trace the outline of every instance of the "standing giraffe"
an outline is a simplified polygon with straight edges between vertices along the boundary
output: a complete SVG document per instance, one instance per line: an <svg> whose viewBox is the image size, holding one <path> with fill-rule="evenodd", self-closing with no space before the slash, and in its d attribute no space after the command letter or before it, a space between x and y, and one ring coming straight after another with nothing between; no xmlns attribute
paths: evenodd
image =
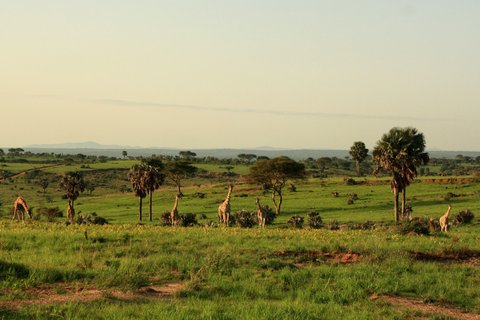
<svg viewBox="0 0 480 320"><path fill-rule="evenodd" d="M219 221L220 225L222 223L226 226L228 226L230 218L230 214L231 210L230 203L231 194L233 189L233 184L230 184L228 189L228 193L226 198L224 202L218 207L218 213Z"/></svg>
<svg viewBox="0 0 480 320"><path fill-rule="evenodd" d="M74 224L75 209L74 208L71 201L69 201L67 208L67 217L70 223L70 224Z"/></svg>
<svg viewBox="0 0 480 320"><path fill-rule="evenodd" d="M170 214L170 218L171 224L172 226L176 226L179 220L178 207L179 198L182 196L179 194L177 194L175 198L174 206L173 207Z"/></svg>
<svg viewBox="0 0 480 320"><path fill-rule="evenodd" d="M12 221L18 218L18 220L24 220L24 214L27 213L30 219L31 217L32 219L32 214L30 209L28 208L27 204L23 198L24 197L18 196L14 203L13 208L13 212Z"/></svg>
<svg viewBox="0 0 480 320"><path fill-rule="evenodd" d="M452 207L449 203L447 211L442 217L440 217L439 221L442 233L443 232L447 232L448 226L448 217Z"/></svg>
<svg viewBox="0 0 480 320"><path fill-rule="evenodd" d="M258 197L256 199L257 211L257 215L259 227L264 228L265 226L267 212L266 211L260 204L260 201Z"/></svg>

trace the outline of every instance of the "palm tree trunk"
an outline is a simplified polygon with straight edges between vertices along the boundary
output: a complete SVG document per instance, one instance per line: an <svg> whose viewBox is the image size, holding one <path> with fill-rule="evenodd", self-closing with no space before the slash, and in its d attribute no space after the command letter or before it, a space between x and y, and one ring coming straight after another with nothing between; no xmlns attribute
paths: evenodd
<svg viewBox="0 0 480 320"><path fill-rule="evenodd" d="M404 186L402 193L402 213L403 219L407 218L406 201L406 186Z"/></svg>
<svg viewBox="0 0 480 320"><path fill-rule="evenodd" d="M399 220L399 215L398 204L399 196L398 189L395 188L394 191L394 211L395 223L398 224Z"/></svg>
<svg viewBox="0 0 480 320"><path fill-rule="evenodd" d="M141 223L142 219L142 208L143 206L142 202L142 198L140 195L139 200L139 220Z"/></svg>
<svg viewBox="0 0 480 320"><path fill-rule="evenodd" d="M152 222L152 201L153 191L150 192L149 203L149 221Z"/></svg>

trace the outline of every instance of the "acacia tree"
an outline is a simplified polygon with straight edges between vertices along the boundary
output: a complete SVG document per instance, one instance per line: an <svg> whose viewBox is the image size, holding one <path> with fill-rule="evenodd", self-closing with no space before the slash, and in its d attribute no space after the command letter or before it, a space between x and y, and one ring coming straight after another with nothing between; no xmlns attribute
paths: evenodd
<svg viewBox="0 0 480 320"><path fill-rule="evenodd" d="M158 189L164 182L166 176L162 172L164 166L161 160L157 158L149 158L151 159L144 160L143 164L146 168L144 180L144 184L146 191L149 195L149 221L153 221L152 206L152 200L154 191Z"/></svg>
<svg viewBox="0 0 480 320"><path fill-rule="evenodd" d="M266 190L272 190L272 201L275 207L277 216L281 213L281 208L283 201L283 189L289 179L301 179L305 177L305 166L285 156L277 157L270 160L259 160L250 168L250 179L261 186Z"/></svg>
<svg viewBox="0 0 480 320"><path fill-rule="evenodd" d="M130 169L128 173L128 178L132 185L132 190L134 191L135 195L139 197L139 221L142 222L142 214L143 200L146 196L147 192L145 185L145 178L147 169L145 165L141 163L139 164L134 164Z"/></svg>
<svg viewBox="0 0 480 320"><path fill-rule="evenodd" d="M368 150L363 142L359 141L356 141L352 146L349 153L350 153L351 158L355 161L356 165L356 167L357 175L360 176L360 164L365 160L368 155Z"/></svg>
<svg viewBox="0 0 480 320"><path fill-rule="evenodd" d="M244 162L248 164L250 164L252 160L257 158L258 157L254 154L249 154L241 153L240 155L239 153L237 157L243 161Z"/></svg>
<svg viewBox="0 0 480 320"><path fill-rule="evenodd" d="M68 205L72 213L69 218L70 218L70 223L74 224L74 201L78 198L79 194L85 190L85 182L81 173L79 172L67 172L62 178L60 182L60 187L66 192L66 196L68 200Z"/></svg>
<svg viewBox="0 0 480 320"><path fill-rule="evenodd" d="M425 148L425 140L422 133L418 133L417 129L408 127L406 128L395 128L391 129L388 133L384 134L373 150L373 161L375 165L374 173L377 174L384 169L392 174L391 187L394 194L394 210L395 222L399 223L399 212L398 205L399 193L402 192L402 215L406 216L406 188L417 175L417 166L428 163L429 159L428 153L424 152Z"/></svg>
<svg viewBox="0 0 480 320"><path fill-rule="evenodd" d="M181 180L189 177L193 176L198 168L190 164L190 162L183 160L177 160L169 162L165 165L165 169L164 171L169 180L175 183L177 187L177 192L179 195L183 195L181 191Z"/></svg>

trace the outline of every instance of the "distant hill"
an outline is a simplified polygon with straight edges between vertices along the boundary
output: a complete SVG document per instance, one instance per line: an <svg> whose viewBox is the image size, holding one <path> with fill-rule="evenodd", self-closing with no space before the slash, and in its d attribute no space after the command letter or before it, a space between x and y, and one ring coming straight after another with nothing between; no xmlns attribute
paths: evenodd
<svg viewBox="0 0 480 320"><path fill-rule="evenodd" d="M135 148L139 149L142 147L134 146L111 145L104 145L91 141L74 143L50 144L37 144L31 145L24 147L25 150L33 148L34 149L39 148L46 149L44 148L51 149L116 149Z"/></svg>
<svg viewBox="0 0 480 320"><path fill-rule="evenodd" d="M85 142L83 143L76 143L57 145L35 145L24 147L24 150L36 153L78 154L93 155L98 156L102 155L112 157L122 157L122 151L126 150L129 156L174 155L178 155L179 151L187 149L161 148L145 148L111 145L103 145L93 142ZM259 156L266 156L271 158L279 156L287 156L297 160L305 159L310 157L316 159L323 157L331 157L344 158L349 156L348 150L341 150L327 149L323 150L319 149L280 149L268 147L258 147L260 148L242 149L225 148L223 149L188 149L196 153L198 157L205 157L210 156L220 158L235 158L238 154L245 153L250 153ZM475 157L480 156L480 152L464 151L436 151L429 151L431 157L452 159L461 154L465 156Z"/></svg>

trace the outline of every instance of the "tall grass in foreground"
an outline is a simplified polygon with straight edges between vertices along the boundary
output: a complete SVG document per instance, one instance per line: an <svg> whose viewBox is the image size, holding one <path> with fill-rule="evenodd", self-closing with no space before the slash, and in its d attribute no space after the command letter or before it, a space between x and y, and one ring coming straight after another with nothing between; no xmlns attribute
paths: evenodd
<svg viewBox="0 0 480 320"><path fill-rule="evenodd" d="M68 226L52 223L15 223L0 221L0 300L23 299L31 298L24 288L47 286L61 289L61 284L65 282L73 286L106 289L133 290L151 283L185 282L184 289L169 300L124 302L108 297L88 304L70 303L63 305L30 306L19 311L0 310L0 318L47 319L55 318L90 319L166 318L179 319L337 319L408 318L412 313L370 301L370 294L386 294L412 297L435 303L452 305L471 312L480 312L480 271L477 265L449 262L422 262L412 258L410 251L434 253L450 250L479 250L479 224L454 228L448 235L420 236L398 234L389 227L365 231L350 231L267 229L211 228L205 227L177 228L142 225ZM285 255L281 252L298 253L300 257L305 251L332 252L354 252L361 256L359 263L345 264L324 259L300 260L294 255Z"/></svg>

